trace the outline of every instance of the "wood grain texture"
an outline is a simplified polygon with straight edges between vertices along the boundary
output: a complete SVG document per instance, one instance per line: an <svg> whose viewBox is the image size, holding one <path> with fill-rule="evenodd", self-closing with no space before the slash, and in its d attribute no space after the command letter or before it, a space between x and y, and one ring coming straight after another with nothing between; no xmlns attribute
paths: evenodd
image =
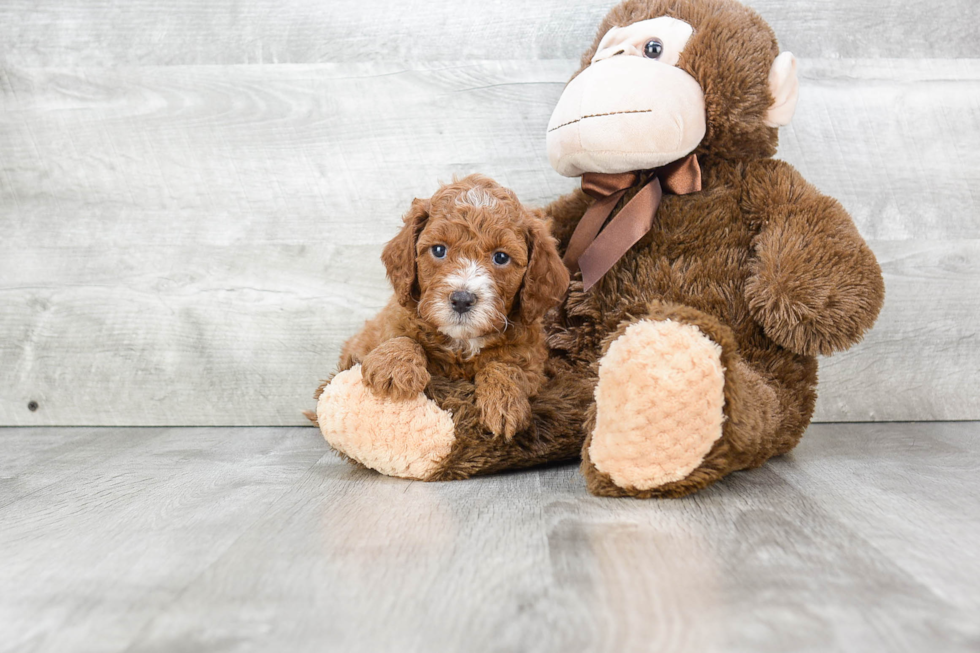
<svg viewBox="0 0 980 653"><path fill-rule="evenodd" d="M482 171L510 186L528 203L541 204L575 186L551 171L544 154L544 127L574 63L566 61L405 64L382 63L217 67L143 67L112 69L3 69L0 88L0 315L0 423L73 425L300 424L316 381L331 372L341 342L382 305L389 292L377 256L413 196L425 196L454 174ZM980 181L980 65L975 61L820 61L803 61L804 91L796 121L782 135L781 155L826 193L840 198L884 262L889 296L883 318L866 343L824 363L818 420L980 418L980 399L974 390L980 365L977 256L980 239L980 210L974 190Z"/></svg>
<svg viewBox="0 0 980 653"><path fill-rule="evenodd" d="M593 38L598 24L615 0L538 0L532 3L455 0L448 2L380 0L368 6L356 0L313 3L296 0L131 0L122 4L105 0L11 0L0 6L0 58L12 65L28 67L358 62L363 61L401 62L479 60L577 59ZM805 57L980 58L975 26L980 22L980 6L973 0L947 0L933 3L898 0L748 0L773 26L783 48Z"/></svg>
<svg viewBox="0 0 980 653"><path fill-rule="evenodd" d="M817 421L917 420L924 415L940 416L944 419L972 419L980 409L980 397L975 389L980 381L980 263L980 240L950 241L871 241L872 246L883 269L886 287L886 302L877 324L863 342L850 352L820 360Z"/></svg>
<svg viewBox="0 0 980 653"><path fill-rule="evenodd" d="M0 651L400 651L645 651L848 652L975 651L980 644L980 565L970 545L980 537L978 423L814 425L796 452L756 470L734 474L706 491L681 500L645 501L592 498L574 465L440 484L414 483L351 467L330 454L314 429L156 429L141 435L114 429L0 429L0 443L23 464L0 467L0 585ZM75 471L57 478L48 471L70 460Z"/></svg>

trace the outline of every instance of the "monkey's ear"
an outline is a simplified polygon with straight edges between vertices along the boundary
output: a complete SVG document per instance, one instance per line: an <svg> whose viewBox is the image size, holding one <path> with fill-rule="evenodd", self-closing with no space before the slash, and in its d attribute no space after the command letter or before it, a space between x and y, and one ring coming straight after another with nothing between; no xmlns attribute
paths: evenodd
<svg viewBox="0 0 980 653"><path fill-rule="evenodd" d="M401 305L411 309L418 301L417 267L416 262L416 244L429 216L429 201L415 198L411 207L404 217L404 225L398 234L384 246L381 258L386 268L388 278L393 286L396 297Z"/></svg>
<svg viewBox="0 0 980 653"><path fill-rule="evenodd" d="M520 317L525 324L532 323L561 301L567 291L569 283L569 273L557 251L556 242L549 230L549 222L543 218L543 212L533 211L527 235L529 259L518 301Z"/></svg>
<svg viewBox="0 0 980 653"><path fill-rule="evenodd" d="M774 101L766 113L765 124L770 127L781 127L789 124L795 111L799 92L799 87L796 58L789 52L783 52L777 56L772 65L769 75L769 89Z"/></svg>

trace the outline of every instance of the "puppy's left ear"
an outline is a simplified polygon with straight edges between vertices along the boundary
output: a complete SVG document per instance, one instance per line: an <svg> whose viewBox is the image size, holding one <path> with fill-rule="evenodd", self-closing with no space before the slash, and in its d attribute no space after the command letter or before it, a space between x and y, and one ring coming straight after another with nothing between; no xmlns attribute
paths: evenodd
<svg viewBox="0 0 980 653"><path fill-rule="evenodd" d="M416 248L417 240L429 217L429 200L415 198L411 207L404 217L404 225L398 234L385 245L381 257L399 303L406 308L413 308L417 302L419 290L417 281Z"/></svg>
<svg viewBox="0 0 980 653"><path fill-rule="evenodd" d="M542 213L534 211L530 216L527 238L529 260L519 297L520 319L526 324L532 323L561 301L567 291L570 279L568 271L559 255L556 242Z"/></svg>

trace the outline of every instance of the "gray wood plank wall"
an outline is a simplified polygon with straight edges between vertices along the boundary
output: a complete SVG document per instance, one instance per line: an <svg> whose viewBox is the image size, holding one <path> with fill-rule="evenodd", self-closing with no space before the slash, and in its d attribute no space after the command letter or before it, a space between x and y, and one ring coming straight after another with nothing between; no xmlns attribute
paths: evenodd
<svg viewBox="0 0 980 653"><path fill-rule="evenodd" d="M611 1L547 0L532 3L465 0L352 2L138 0L131 2L13 0L0 5L0 425L298 425L318 379L332 370L340 343L381 306L389 292L377 257L413 196L425 196L454 174L482 171L513 187L527 203L544 203L575 186L552 171L544 154L544 129L554 103ZM856 349L822 362L818 420L980 419L980 112L980 4L972 0L927 3L910 0L755 1L787 49L801 57L802 93L796 119L782 132L780 154L825 192L841 199L876 252L885 271L889 299L876 330Z"/></svg>

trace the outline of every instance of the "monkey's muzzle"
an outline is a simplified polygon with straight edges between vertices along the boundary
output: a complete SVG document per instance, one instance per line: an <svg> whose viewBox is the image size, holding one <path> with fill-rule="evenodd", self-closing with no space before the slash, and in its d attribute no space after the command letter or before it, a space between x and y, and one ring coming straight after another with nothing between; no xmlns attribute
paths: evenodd
<svg viewBox="0 0 980 653"><path fill-rule="evenodd" d="M587 172L616 173L655 168L679 159L693 151L705 135L705 98L698 82L685 71L677 67L634 56L616 56L593 63L567 85L548 124L547 147L550 163L562 175L573 178Z"/></svg>

